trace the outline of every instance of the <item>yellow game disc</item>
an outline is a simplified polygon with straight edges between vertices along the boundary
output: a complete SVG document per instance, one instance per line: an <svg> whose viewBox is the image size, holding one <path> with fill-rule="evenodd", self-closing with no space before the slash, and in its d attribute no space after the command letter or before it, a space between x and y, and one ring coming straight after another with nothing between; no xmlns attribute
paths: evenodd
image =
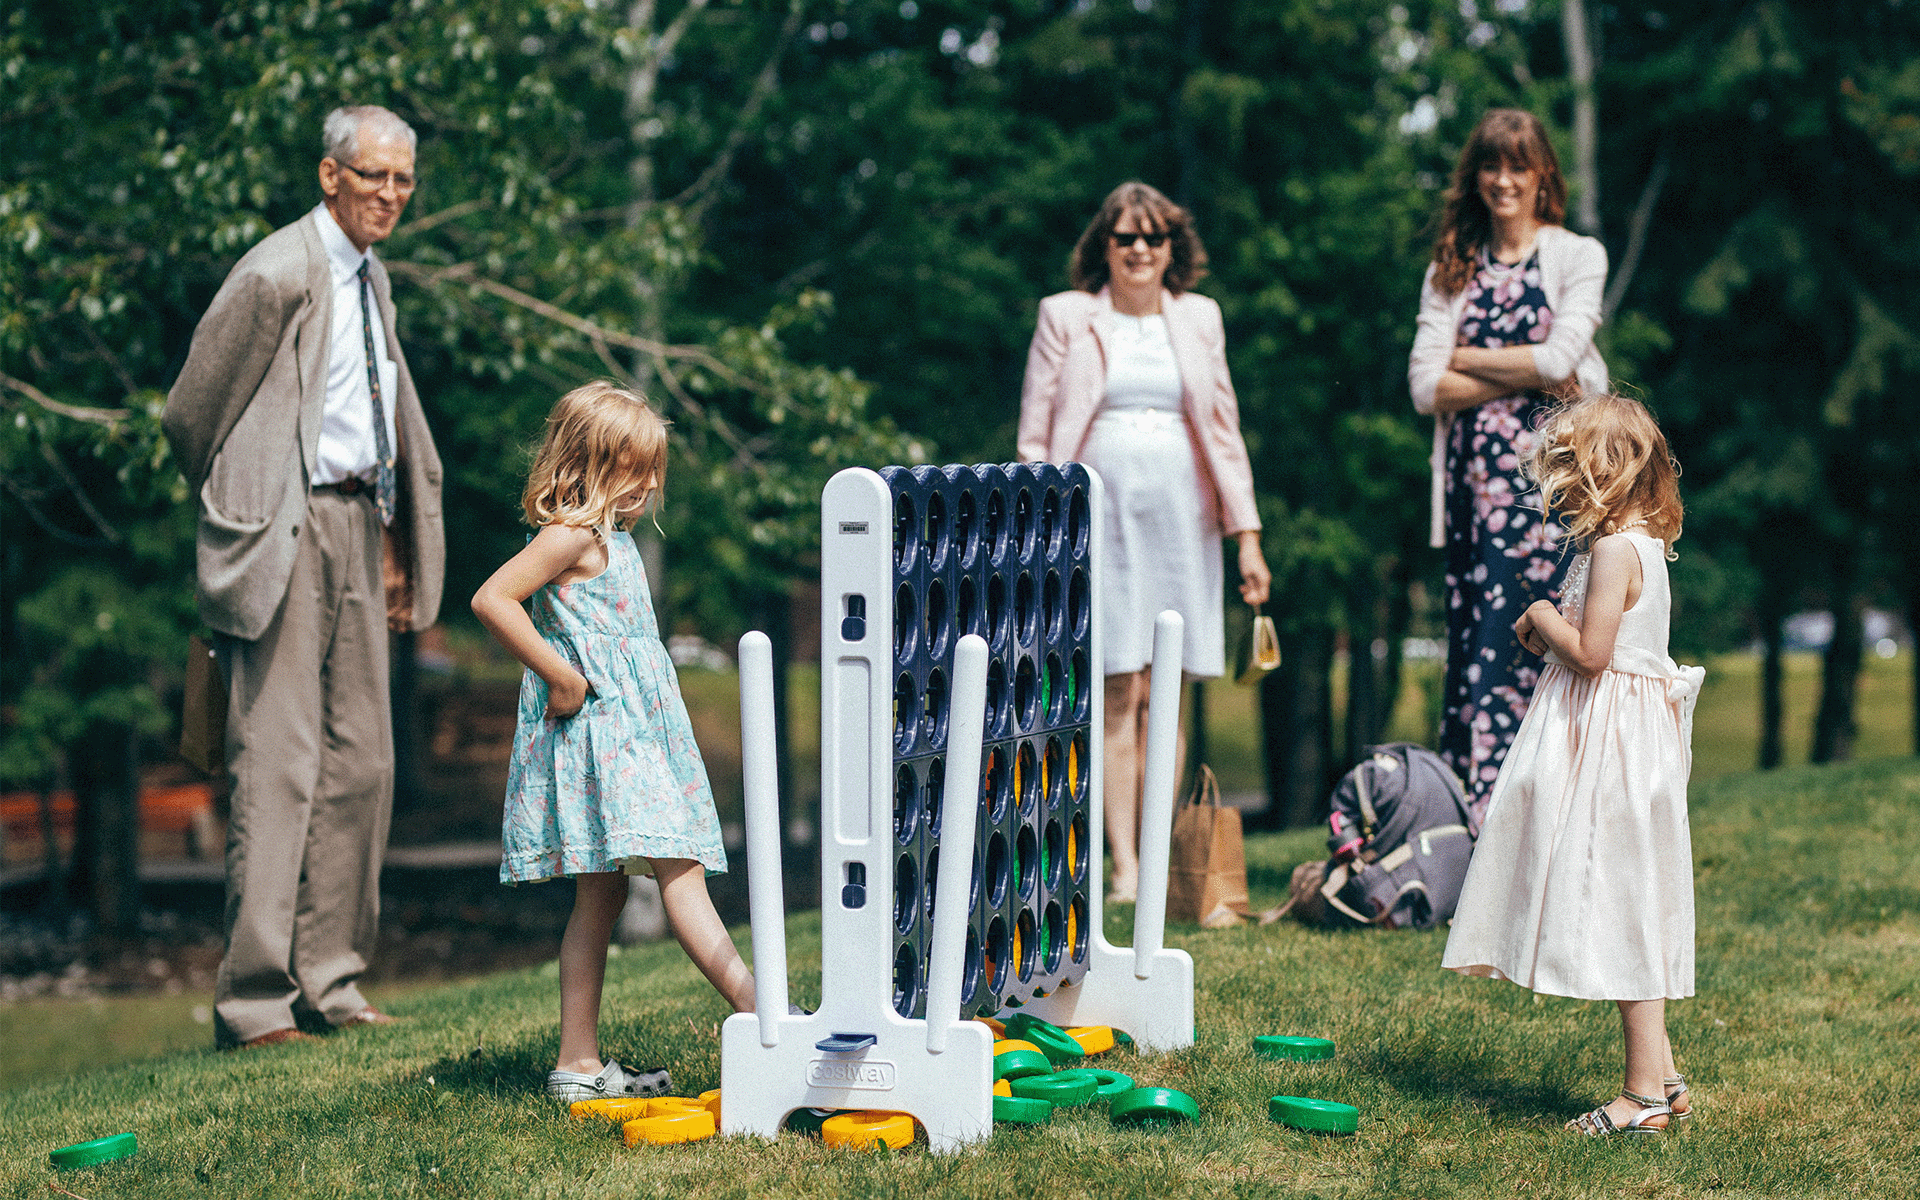
<svg viewBox="0 0 1920 1200"><path fill-rule="evenodd" d="M576 1101L569 1105L569 1115L576 1119L598 1118L618 1123L650 1115L649 1098L635 1097L615 1097Z"/></svg>
<svg viewBox="0 0 1920 1200"><path fill-rule="evenodd" d="M1041 1052L1041 1048L1034 1043L1021 1039L1013 1039L1009 1038L997 1040L994 1044L992 1052L995 1056L1011 1051L1021 1050L1026 1051Z"/></svg>
<svg viewBox="0 0 1920 1200"><path fill-rule="evenodd" d="M1084 1054L1091 1055L1103 1053L1114 1048L1116 1044L1113 1028L1105 1026L1090 1026L1088 1027L1070 1027L1066 1031L1080 1046Z"/></svg>
<svg viewBox="0 0 1920 1200"><path fill-rule="evenodd" d="M911 1115L873 1110L841 1114L828 1119L822 1126L822 1137L828 1146L859 1149L865 1149L884 1144L897 1149L906 1147L913 1142L915 1125Z"/></svg>
<svg viewBox="0 0 1920 1200"><path fill-rule="evenodd" d="M717 1121L720 1117L721 1093L719 1088L701 1093L696 1099L698 1103L712 1112Z"/></svg>
<svg viewBox="0 0 1920 1200"><path fill-rule="evenodd" d="M681 1143L700 1140L714 1136L717 1131L717 1121L713 1114L704 1108L693 1108L626 1121L622 1127L625 1144L631 1148L643 1142L656 1145Z"/></svg>
<svg viewBox="0 0 1920 1200"><path fill-rule="evenodd" d="M1011 1097L1013 1094L1010 1080L1003 1078L995 1082L993 1086L993 1095L1004 1097Z"/></svg>
<svg viewBox="0 0 1920 1200"><path fill-rule="evenodd" d="M1005 1024L999 1020L989 1017L977 1017L973 1019L987 1025L997 1039L1005 1037Z"/></svg>

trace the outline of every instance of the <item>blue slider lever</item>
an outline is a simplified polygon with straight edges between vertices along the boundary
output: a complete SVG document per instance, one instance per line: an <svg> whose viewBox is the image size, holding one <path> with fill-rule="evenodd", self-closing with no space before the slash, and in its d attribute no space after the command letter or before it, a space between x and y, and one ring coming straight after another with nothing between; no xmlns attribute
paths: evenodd
<svg viewBox="0 0 1920 1200"><path fill-rule="evenodd" d="M846 1052L859 1050L875 1045L877 1041L876 1034L836 1032L816 1043L816 1049L828 1052Z"/></svg>

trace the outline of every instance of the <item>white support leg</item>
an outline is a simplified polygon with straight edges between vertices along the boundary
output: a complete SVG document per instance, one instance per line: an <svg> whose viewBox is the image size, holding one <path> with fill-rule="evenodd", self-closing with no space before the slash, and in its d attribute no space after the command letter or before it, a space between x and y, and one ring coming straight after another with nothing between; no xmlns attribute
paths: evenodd
<svg viewBox="0 0 1920 1200"><path fill-rule="evenodd" d="M742 751L752 947L760 1044L771 1047L779 1041L779 1021L789 1010L775 735L773 663L770 640L763 632L749 631L739 641L739 658L742 722Z"/></svg>
<svg viewBox="0 0 1920 1200"><path fill-rule="evenodd" d="M1140 820L1139 879L1134 935L1135 975L1142 980L1150 977L1156 956L1163 946L1169 868L1171 827L1177 772L1177 747L1184 621L1178 612L1167 609L1156 618L1148 714L1147 747Z"/></svg>
<svg viewBox="0 0 1920 1200"><path fill-rule="evenodd" d="M942 807L942 857L954 867L939 874L935 887L935 908L931 948L931 973L927 1003L927 1051L936 1055L945 1053L950 1031L961 1023L960 1019L971 872L965 866L973 862L976 802L980 775L989 648L978 635L966 635L957 643L946 770Z"/></svg>

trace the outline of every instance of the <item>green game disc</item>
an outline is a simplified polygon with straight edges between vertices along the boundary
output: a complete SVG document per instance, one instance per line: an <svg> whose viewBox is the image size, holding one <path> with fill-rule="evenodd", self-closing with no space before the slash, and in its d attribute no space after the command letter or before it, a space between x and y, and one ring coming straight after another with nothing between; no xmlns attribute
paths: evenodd
<svg viewBox="0 0 1920 1200"><path fill-rule="evenodd" d="M1119 1072L1101 1068L1080 1068L1055 1073L1053 1078L1081 1077L1092 1080L1095 1086L1094 1101L1108 1101L1117 1096L1134 1089L1135 1085L1131 1077Z"/></svg>
<svg viewBox="0 0 1920 1200"><path fill-rule="evenodd" d="M1297 1061L1315 1061L1331 1059L1335 1054L1335 1045L1331 1040L1313 1037L1281 1036L1258 1036L1253 1039L1254 1052L1261 1058Z"/></svg>
<svg viewBox="0 0 1920 1200"><path fill-rule="evenodd" d="M1131 1124L1154 1122L1177 1123L1195 1119L1199 1114L1198 1105L1191 1097L1177 1090L1157 1087L1141 1087L1122 1093L1111 1100L1109 1106L1110 1117L1114 1122Z"/></svg>
<svg viewBox="0 0 1920 1200"><path fill-rule="evenodd" d="M1358 1127L1358 1109L1342 1103L1301 1097L1275 1096L1269 1100L1269 1115L1273 1121L1306 1131L1335 1134L1355 1134Z"/></svg>
<svg viewBox="0 0 1920 1200"><path fill-rule="evenodd" d="M1052 1064L1077 1061L1086 1056L1077 1041L1062 1028L1026 1014L1017 1014L1006 1022L1009 1037L1028 1041L1039 1047Z"/></svg>
<svg viewBox="0 0 1920 1200"><path fill-rule="evenodd" d="M825 1120L837 1114L841 1110L816 1108L800 1108L791 1113L786 1120L784 1127L787 1131L805 1136L820 1137Z"/></svg>
<svg viewBox="0 0 1920 1200"><path fill-rule="evenodd" d="M1012 1079L1049 1074L1054 1069L1045 1054L1031 1050L1011 1050L994 1057L994 1079Z"/></svg>
<svg viewBox="0 0 1920 1200"><path fill-rule="evenodd" d="M132 1131L60 1148L49 1153L50 1164L59 1169L75 1169L131 1156L138 1151L137 1137Z"/></svg>
<svg viewBox="0 0 1920 1200"><path fill-rule="evenodd" d="M1009 1082L1015 1096L1045 1100L1056 1106L1078 1106L1090 1103L1096 1094L1097 1081L1089 1077L1078 1077L1079 1071L1019 1078Z"/></svg>
<svg viewBox="0 0 1920 1200"><path fill-rule="evenodd" d="M993 1100L993 1119L997 1122L1020 1124L1036 1124L1047 1123L1051 1117L1054 1105L1045 1100L1015 1096L1011 1097L995 1096Z"/></svg>

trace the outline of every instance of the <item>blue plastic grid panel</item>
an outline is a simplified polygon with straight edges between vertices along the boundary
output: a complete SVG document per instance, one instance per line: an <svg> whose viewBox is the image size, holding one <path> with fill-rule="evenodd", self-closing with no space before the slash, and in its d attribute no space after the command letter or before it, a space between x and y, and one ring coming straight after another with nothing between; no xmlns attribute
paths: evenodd
<svg viewBox="0 0 1920 1200"><path fill-rule="evenodd" d="M1092 607L1090 485L1079 465L1015 464L881 470L892 497L893 847L893 1004L901 1016L924 1017L934 884L941 869L939 825L954 652L960 636L978 633L990 645L987 704L963 982L963 1011L969 1017L1014 1008L1082 978L1087 964L1090 873L1089 732L1098 681L1091 663Z"/></svg>

